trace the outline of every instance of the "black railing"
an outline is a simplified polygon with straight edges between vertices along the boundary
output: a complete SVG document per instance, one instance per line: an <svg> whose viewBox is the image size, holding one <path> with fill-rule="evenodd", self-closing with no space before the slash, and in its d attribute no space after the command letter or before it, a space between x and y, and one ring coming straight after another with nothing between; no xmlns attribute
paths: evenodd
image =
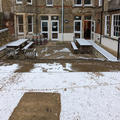
<svg viewBox="0 0 120 120"><path fill-rule="evenodd" d="M117 59L120 60L120 36L118 39L118 48L117 55Z"/></svg>

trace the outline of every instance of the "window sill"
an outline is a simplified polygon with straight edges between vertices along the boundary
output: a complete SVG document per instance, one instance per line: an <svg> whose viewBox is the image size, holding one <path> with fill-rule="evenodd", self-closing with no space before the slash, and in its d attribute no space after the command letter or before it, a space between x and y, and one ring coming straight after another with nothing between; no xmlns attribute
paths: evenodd
<svg viewBox="0 0 120 120"><path fill-rule="evenodd" d="M18 35L24 35L24 33L18 33Z"/></svg>
<svg viewBox="0 0 120 120"><path fill-rule="evenodd" d="M26 4L31 6L32 4L33 3L28 3Z"/></svg>
<svg viewBox="0 0 120 120"><path fill-rule="evenodd" d="M81 5L75 5L72 7L82 7L82 3Z"/></svg>
<svg viewBox="0 0 120 120"><path fill-rule="evenodd" d="M34 33L32 32L28 32L28 35L32 35Z"/></svg>
<svg viewBox="0 0 120 120"><path fill-rule="evenodd" d="M46 7L53 7L53 5L46 5Z"/></svg>
<svg viewBox="0 0 120 120"><path fill-rule="evenodd" d="M93 7L93 5L91 4L84 4L84 7Z"/></svg>
<svg viewBox="0 0 120 120"><path fill-rule="evenodd" d="M104 35L104 37L110 39L114 41L118 41L118 38L116 37L111 37L110 35L108 36L109 35Z"/></svg>
<svg viewBox="0 0 120 120"><path fill-rule="evenodd" d="M16 5L22 5L22 2L18 2L20 3L16 3Z"/></svg>

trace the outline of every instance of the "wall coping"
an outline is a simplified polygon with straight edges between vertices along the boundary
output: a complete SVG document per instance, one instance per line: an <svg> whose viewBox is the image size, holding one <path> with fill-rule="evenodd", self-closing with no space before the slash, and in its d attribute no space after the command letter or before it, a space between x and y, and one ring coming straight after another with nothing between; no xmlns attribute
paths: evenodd
<svg viewBox="0 0 120 120"><path fill-rule="evenodd" d="M6 29L1 29L0 32L1 33L9 30L7 29L9 28L4 28Z"/></svg>

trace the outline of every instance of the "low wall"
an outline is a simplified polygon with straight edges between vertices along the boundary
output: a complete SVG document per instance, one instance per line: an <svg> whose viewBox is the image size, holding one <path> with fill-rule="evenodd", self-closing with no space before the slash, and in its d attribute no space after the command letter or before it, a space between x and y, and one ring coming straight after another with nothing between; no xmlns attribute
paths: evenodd
<svg viewBox="0 0 120 120"><path fill-rule="evenodd" d="M118 47L118 41L117 40L113 40L109 38L103 36L101 42L102 45L112 51L117 53ZM95 33L95 42L100 43L100 34Z"/></svg>
<svg viewBox="0 0 120 120"><path fill-rule="evenodd" d="M118 41L114 40L104 37L102 37L102 45L103 45L108 48L116 52L117 52L118 48Z"/></svg>
<svg viewBox="0 0 120 120"><path fill-rule="evenodd" d="M10 33L8 29L9 28L5 28L5 29L0 30L0 46L2 46L8 43L9 42L13 41L14 39L14 38Z"/></svg>

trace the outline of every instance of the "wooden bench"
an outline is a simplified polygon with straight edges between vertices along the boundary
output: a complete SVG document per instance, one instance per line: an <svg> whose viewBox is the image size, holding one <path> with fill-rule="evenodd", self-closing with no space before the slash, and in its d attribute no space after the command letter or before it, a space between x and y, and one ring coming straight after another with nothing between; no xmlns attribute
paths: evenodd
<svg viewBox="0 0 120 120"><path fill-rule="evenodd" d="M78 49L75 43L73 42L71 42L72 49L73 53L78 53Z"/></svg>
<svg viewBox="0 0 120 120"><path fill-rule="evenodd" d="M26 50L31 47L34 43L35 42L31 42L25 46L22 50Z"/></svg>

